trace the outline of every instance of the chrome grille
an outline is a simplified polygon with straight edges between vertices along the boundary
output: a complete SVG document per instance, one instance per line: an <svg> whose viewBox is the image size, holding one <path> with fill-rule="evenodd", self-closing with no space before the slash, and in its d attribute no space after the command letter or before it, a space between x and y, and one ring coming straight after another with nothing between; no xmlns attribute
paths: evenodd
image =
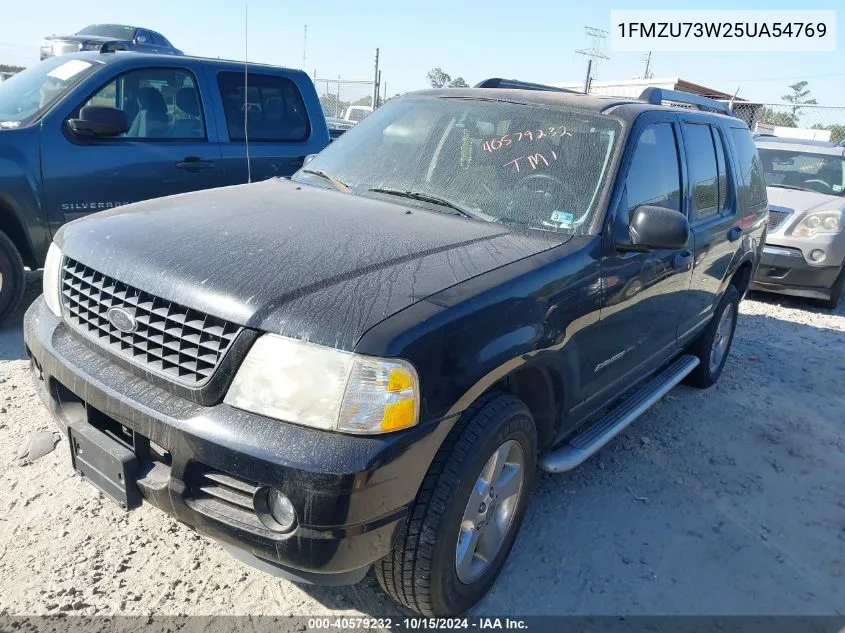
<svg viewBox="0 0 845 633"><path fill-rule="evenodd" d="M200 386L209 380L242 328L224 320L165 300L125 284L66 257L63 263L61 279L62 301L66 320L76 329L102 346L143 368L189 386ZM111 308L120 308L132 315L137 323L135 331L127 333L118 329L106 316Z"/></svg>
<svg viewBox="0 0 845 633"><path fill-rule="evenodd" d="M790 214L789 212L770 210L769 211L767 227L767 232L771 233L777 230L783 223Z"/></svg>

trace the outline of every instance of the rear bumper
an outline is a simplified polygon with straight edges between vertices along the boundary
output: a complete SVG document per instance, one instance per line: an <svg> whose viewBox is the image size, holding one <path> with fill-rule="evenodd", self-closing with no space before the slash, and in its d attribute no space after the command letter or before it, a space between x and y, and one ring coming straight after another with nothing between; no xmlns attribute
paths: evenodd
<svg viewBox="0 0 845 633"><path fill-rule="evenodd" d="M762 257L750 289L810 298L828 299L833 285L840 271L840 266L822 266L809 264L799 249L767 245L763 249Z"/></svg>
<svg viewBox="0 0 845 633"><path fill-rule="evenodd" d="M72 332L39 297L25 314L24 336L38 392L65 433L68 424L114 422L166 450L166 458L139 455L141 478L138 483L142 498L200 532L220 542L237 557L264 570L296 580L320 584L346 584L362 578L371 564L388 554L431 461L453 422L449 420L386 436L354 437L297 426L258 416L223 405L202 406L162 390L121 367ZM215 498L203 499L193 473L210 469L258 487L274 486L292 501L298 517L297 527L287 535L274 532L248 513L220 504Z"/></svg>

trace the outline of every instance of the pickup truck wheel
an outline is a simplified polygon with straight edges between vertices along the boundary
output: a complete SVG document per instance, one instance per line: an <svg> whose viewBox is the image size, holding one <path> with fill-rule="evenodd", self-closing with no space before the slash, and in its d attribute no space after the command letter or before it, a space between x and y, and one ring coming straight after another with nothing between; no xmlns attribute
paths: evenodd
<svg viewBox="0 0 845 633"><path fill-rule="evenodd" d="M684 380L685 384L699 388L707 388L714 384L720 376L729 353L736 327L740 297L739 292L735 286L731 284L727 288L708 326L691 346L689 351L700 359L700 363Z"/></svg>
<svg viewBox="0 0 845 633"><path fill-rule="evenodd" d="M25 275L23 262L19 253L14 244L5 233L0 232L0 324L17 309L22 299L25 287Z"/></svg>
<svg viewBox="0 0 845 633"><path fill-rule="evenodd" d="M402 605L426 616L452 616L462 614L485 595L495 580L511 549L523 518L536 464L537 442L535 424L526 404L510 394L491 393L481 398L464 413L439 450L412 505L394 551L375 566L376 575L384 591Z"/></svg>
<svg viewBox="0 0 845 633"><path fill-rule="evenodd" d="M819 303L822 307L832 310L837 308L843 293L845 293L845 264L836 279L831 289L830 299L824 300L820 300Z"/></svg>

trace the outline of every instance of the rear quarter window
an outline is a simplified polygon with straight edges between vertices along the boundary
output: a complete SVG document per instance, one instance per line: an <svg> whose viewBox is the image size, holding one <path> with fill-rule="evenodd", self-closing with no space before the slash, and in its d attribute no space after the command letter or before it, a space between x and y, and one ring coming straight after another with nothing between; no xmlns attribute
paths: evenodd
<svg viewBox="0 0 845 633"><path fill-rule="evenodd" d="M766 203L766 190L760 160L750 132L743 128L731 128L730 131L736 153L736 157L739 170L737 175L740 203L746 208Z"/></svg>

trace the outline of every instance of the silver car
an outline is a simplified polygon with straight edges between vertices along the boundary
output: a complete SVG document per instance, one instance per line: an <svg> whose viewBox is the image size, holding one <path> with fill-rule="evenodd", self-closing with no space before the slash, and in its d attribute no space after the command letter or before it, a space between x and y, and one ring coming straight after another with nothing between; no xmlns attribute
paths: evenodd
<svg viewBox="0 0 845 633"><path fill-rule="evenodd" d="M826 142L758 136L756 142L767 187L769 206L768 231L764 251L752 288L789 295L817 299L824 306L833 309L838 305L845 286L845 233L843 229L845 202L845 147Z"/></svg>

